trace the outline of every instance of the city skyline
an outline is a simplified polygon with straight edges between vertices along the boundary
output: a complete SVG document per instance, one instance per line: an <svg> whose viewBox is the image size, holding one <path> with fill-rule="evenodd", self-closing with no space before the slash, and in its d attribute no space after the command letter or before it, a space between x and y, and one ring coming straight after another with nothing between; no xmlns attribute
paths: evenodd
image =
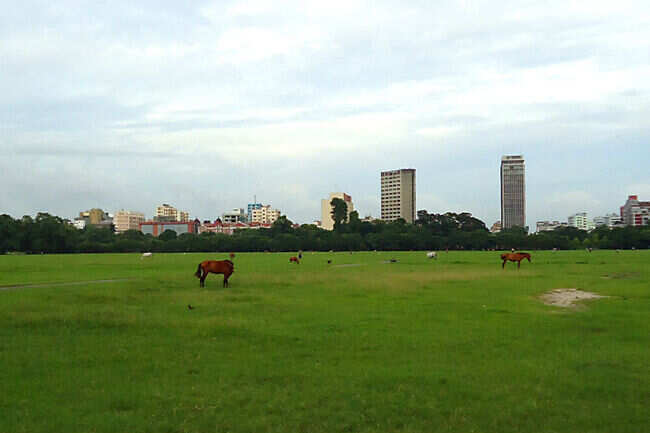
<svg viewBox="0 0 650 433"><path fill-rule="evenodd" d="M596 216L616 212L626 196L650 197L650 175L646 167L650 157L650 61L646 44L650 31L644 20L650 8L645 1L571 3L443 2L438 4L391 2L289 2L282 8L267 0L197 2L181 7L173 3L116 3L36 9L25 3L12 4L0 18L4 78L0 82L1 167L0 212L17 217L42 211L73 219L82 208L125 209L145 212L167 201L203 220L258 200L271 204L298 223L310 223L319 217L320 199L333 191L349 192L360 215L380 216L380 192L376 173L398 167L417 168L417 208L436 213L469 211L489 226L500 218L498 166L501 154L526 155L527 227L539 221L563 219L580 211Z"/></svg>

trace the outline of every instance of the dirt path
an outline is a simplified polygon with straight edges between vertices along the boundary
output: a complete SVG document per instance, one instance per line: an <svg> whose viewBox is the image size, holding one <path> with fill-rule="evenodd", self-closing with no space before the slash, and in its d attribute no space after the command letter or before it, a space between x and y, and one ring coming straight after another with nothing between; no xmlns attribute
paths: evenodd
<svg viewBox="0 0 650 433"><path fill-rule="evenodd" d="M24 289L25 288L36 288L58 286L69 286L89 284L98 284L105 283L118 282L131 280L133 279L110 279L96 280L73 282L45 283L33 284L28 284L8 286L0 286L0 290Z"/></svg>

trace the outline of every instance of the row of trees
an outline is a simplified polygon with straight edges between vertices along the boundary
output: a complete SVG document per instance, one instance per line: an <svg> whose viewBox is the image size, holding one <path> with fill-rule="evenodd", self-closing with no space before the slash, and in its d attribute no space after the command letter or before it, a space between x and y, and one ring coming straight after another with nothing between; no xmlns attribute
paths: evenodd
<svg viewBox="0 0 650 433"><path fill-rule="evenodd" d="M601 227L589 232L570 227L529 235L524 228L514 228L494 234L489 232L484 223L468 213L422 214L415 224L407 224L403 219L388 223L380 221L367 222L361 220L355 211L346 218L344 213L335 214L335 230L329 231L307 224L294 228L292 222L282 215L270 229L252 229L236 231L232 236L212 233L178 235L172 231L165 231L157 238L132 230L116 235L112 230L89 227L78 230L59 217L45 213L14 219L8 215L0 215L0 253L15 251L29 253L124 252L247 251L286 251L309 250L321 251L376 250L431 250L458 249L473 250L496 249L561 249L606 248L611 249L650 248L650 226L613 228Z"/></svg>

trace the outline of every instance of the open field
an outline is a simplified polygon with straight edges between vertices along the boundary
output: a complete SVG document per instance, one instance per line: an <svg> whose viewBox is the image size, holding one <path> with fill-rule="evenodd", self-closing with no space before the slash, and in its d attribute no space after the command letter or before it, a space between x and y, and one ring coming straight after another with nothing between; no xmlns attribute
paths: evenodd
<svg viewBox="0 0 650 433"><path fill-rule="evenodd" d="M88 255L0 256L0 432L88 431L99 432L262 432L266 431L365 432L643 432L650 428L650 251L532 252L533 263L523 262L519 271L511 262L502 270L498 252L441 252L437 261L427 260L423 252L393 253L305 253L301 265L288 264L289 253L237 254L229 289L221 288L221 276L210 275L203 290L193 275L200 260L226 258L226 254L158 254L144 261L136 254ZM543 305L538 296L556 288L576 288L610 297L582 302L579 310Z"/></svg>

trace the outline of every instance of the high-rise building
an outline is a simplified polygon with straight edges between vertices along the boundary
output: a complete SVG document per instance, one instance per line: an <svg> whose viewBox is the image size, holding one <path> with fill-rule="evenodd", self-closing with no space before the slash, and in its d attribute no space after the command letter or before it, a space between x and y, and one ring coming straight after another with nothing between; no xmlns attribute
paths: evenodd
<svg viewBox="0 0 650 433"><path fill-rule="evenodd" d="M621 217L623 224L633 226L641 226L649 224L650 220L650 202L646 201L639 201L637 195L630 195L624 205L620 209Z"/></svg>
<svg viewBox="0 0 650 433"><path fill-rule="evenodd" d="M270 205L266 205L256 209L252 209L252 217L251 222L254 222L264 224L272 224L279 218L281 214L279 210L275 209L271 209Z"/></svg>
<svg viewBox="0 0 650 433"><path fill-rule="evenodd" d="M501 180L501 213L502 229L508 229L515 226L525 227L526 219L525 180L525 162L522 155L507 155L502 157L500 170Z"/></svg>
<svg viewBox="0 0 650 433"><path fill-rule="evenodd" d="M140 230L140 224L145 221L145 217L143 213L121 210L115 213L113 220L115 227L116 233L120 233L124 232L128 230Z"/></svg>
<svg viewBox="0 0 650 433"><path fill-rule="evenodd" d="M340 192L335 192L330 194L328 199L321 199L321 228L329 230L333 230L334 226L334 221L331 214L333 208L331 202L334 198L338 198L344 201L347 205L347 209L346 222L349 221L349 217L350 213L354 211L354 207L350 195Z"/></svg>
<svg viewBox="0 0 650 433"><path fill-rule="evenodd" d="M401 169L399 170L385 171L381 172L381 219L385 221L393 221L402 218L408 223L415 223L416 195L415 169Z"/></svg>

